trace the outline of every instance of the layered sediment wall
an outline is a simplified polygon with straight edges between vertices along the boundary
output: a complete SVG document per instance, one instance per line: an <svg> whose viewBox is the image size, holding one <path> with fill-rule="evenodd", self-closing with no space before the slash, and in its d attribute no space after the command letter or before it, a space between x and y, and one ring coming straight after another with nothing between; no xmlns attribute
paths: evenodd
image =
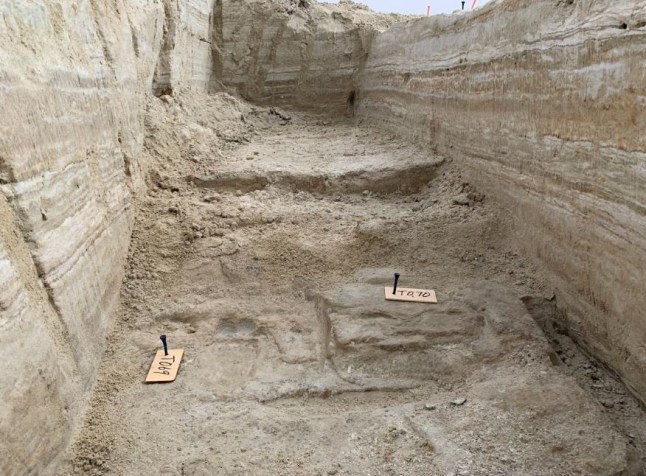
<svg viewBox="0 0 646 476"><path fill-rule="evenodd" d="M399 24L376 37L361 82L360 116L406 136L466 165L474 182L485 189L513 216L518 243L548 269L559 301L568 312L570 331L583 345L618 371L641 397L646 399L646 331L644 287L646 256L646 2L573 0L509 0L492 2L479 11L462 15L426 18Z"/></svg>
<svg viewBox="0 0 646 476"><path fill-rule="evenodd" d="M220 4L214 0L158 0L163 9L163 15L156 20L163 23L163 38L161 44L161 51L157 60L152 88L155 95L172 94L173 90L185 88L195 88L203 90L216 90L218 80L214 66L218 59L218 52L214 45L213 39L216 27L215 20L215 7Z"/></svg>
<svg viewBox="0 0 646 476"><path fill-rule="evenodd" d="M3 111L0 121L0 303L0 354L10 370L0 382L0 433L6 436L0 451L0 474L42 473L55 466L57 455L67 442L93 384L103 351L106 333L116 309L133 219L132 193L143 184L140 161L144 130L143 120L147 96L160 84L206 87L210 81L209 48L201 48L198 22L208 33L208 14L201 17L208 2L114 1L49 2L43 1L0 1L0 101ZM168 4L175 4L177 17L185 24L170 42Z"/></svg>
<svg viewBox="0 0 646 476"><path fill-rule="evenodd" d="M0 354L10 370L0 382L0 433L6 436L0 448L0 474L44 473L68 440L73 423L82 411L85 393L92 387L103 350L106 331L116 308L132 221L131 190L140 178L138 161L143 131L142 117L145 91L151 82L160 44L162 11L155 2L139 2L126 8L123 2L43 2L0 2L0 128Z"/></svg>
<svg viewBox="0 0 646 476"><path fill-rule="evenodd" d="M377 15L364 7L350 3L315 5L308 7L309 1L293 1L281 4L264 0L222 0L218 11L216 44L220 53L219 75L224 84L237 90L245 99L266 104L288 104L299 107L324 109L339 112L352 111L362 69L374 36L402 17L395 15Z"/></svg>

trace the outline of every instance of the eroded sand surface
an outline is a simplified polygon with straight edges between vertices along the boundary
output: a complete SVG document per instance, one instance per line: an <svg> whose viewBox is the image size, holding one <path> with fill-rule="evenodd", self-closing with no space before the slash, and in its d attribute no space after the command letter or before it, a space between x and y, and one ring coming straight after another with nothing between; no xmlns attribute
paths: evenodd
<svg viewBox="0 0 646 476"><path fill-rule="evenodd" d="M226 96L152 100L148 121L149 191L140 197L120 315L113 329L94 396L64 472L83 474L157 474L172 475L251 474L615 474L635 466L635 439L641 438L640 425L629 438L620 424L566 366L529 313L526 303L548 302L552 291L541 282L536 270L507 247L505 216L461 178L459 168L421 149L347 119L339 120L293 112L289 121ZM184 362L175 383L149 386L142 383L162 334L167 334L171 348L185 348ZM438 305L385 302L382 290L396 271L402 273L401 285L436 289ZM621 410L639 423L642 415L630 397L624 395ZM603 372L586 360L589 372Z"/></svg>

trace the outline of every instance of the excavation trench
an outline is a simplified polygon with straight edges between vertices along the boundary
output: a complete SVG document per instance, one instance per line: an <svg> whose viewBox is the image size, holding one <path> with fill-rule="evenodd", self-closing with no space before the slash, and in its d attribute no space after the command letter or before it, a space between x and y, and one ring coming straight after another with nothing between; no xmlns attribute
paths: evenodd
<svg viewBox="0 0 646 476"><path fill-rule="evenodd" d="M236 112L222 117L221 109L232 100L215 96L207 100L177 97L175 106L154 99L147 121L151 131L146 142L150 173L148 192L140 196L120 314L112 332L96 390L65 470L77 474L544 474L629 474L641 465L638 443L644 440L644 416L635 402L612 376L571 347L546 336L532 318L553 295L537 269L510 248L507 218L481 193L465 181L458 166L413 145L350 120L332 120L293 111L290 124L276 124L266 110L235 102ZM167 385L145 385L143 381L161 333L167 334L171 348L186 349L178 380ZM397 270L404 286L436 289L440 301L435 305L386 302L382 292ZM601 395L585 379L611 389Z"/></svg>

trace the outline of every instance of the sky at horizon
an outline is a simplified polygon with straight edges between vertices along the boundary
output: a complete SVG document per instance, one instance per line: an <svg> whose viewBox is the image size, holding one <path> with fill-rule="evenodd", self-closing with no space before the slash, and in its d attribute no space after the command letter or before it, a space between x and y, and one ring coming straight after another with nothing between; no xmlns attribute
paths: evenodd
<svg viewBox="0 0 646 476"><path fill-rule="evenodd" d="M374 11L386 13L419 14L426 15L427 4L431 6L431 14L450 13L461 8L461 0L353 0L367 5ZM465 5L465 10L470 9L474 0L466 0ZM490 0L477 0L476 7L486 4ZM338 0L318 0L325 3L338 3Z"/></svg>

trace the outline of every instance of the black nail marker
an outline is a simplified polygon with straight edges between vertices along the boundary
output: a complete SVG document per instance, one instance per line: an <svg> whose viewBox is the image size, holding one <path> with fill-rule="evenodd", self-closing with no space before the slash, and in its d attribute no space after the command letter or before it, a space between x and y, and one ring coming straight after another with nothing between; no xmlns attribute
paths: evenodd
<svg viewBox="0 0 646 476"><path fill-rule="evenodd" d="M395 295L396 293L397 286L400 275L400 273L394 273L395 278L394 283L393 290L392 294Z"/></svg>
<svg viewBox="0 0 646 476"><path fill-rule="evenodd" d="M164 352L167 357L168 355L168 351L167 346L166 335L161 335L160 338L162 342L164 348Z"/></svg>

